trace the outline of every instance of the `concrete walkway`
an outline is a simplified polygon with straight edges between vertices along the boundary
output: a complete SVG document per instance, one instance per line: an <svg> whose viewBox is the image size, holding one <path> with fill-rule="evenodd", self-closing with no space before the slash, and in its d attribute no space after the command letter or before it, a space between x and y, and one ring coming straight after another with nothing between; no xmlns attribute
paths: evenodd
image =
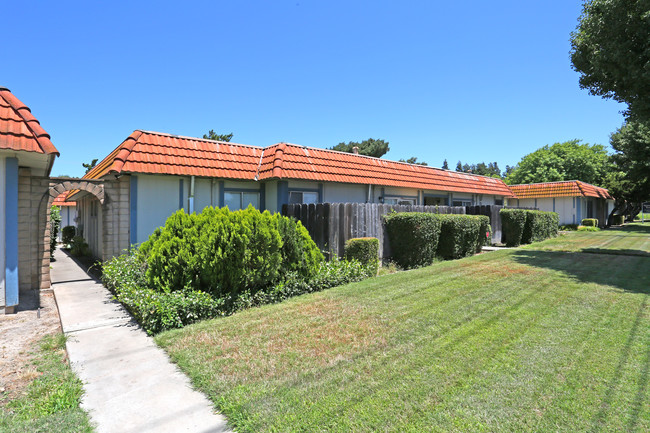
<svg viewBox="0 0 650 433"><path fill-rule="evenodd" d="M146 334L103 286L92 278L71 258L64 251L58 250L55 255L56 261L52 263L51 278L64 333L68 336L67 347L72 367L85 386L81 407L88 411L98 433L181 432L213 433L230 431L223 416L214 413L211 402L202 394L192 389L189 381Z"/></svg>

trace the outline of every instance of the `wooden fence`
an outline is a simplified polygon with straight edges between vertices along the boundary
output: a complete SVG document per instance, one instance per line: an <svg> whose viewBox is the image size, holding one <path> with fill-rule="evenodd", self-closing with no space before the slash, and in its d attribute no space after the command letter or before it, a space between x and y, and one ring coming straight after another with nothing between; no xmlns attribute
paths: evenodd
<svg viewBox="0 0 650 433"><path fill-rule="evenodd" d="M345 242L349 239L360 237L374 237L378 239L380 244L379 250L380 258L390 257L390 247L385 231L382 217L392 211L399 212L423 212L447 214L466 214L466 207L407 205L393 205L373 203L324 203L322 204L297 204L283 205L282 215L293 217L300 221L308 230L312 238L321 250L330 254L330 257L343 255Z"/></svg>
<svg viewBox="0 0 650 433"><path fill-rule="evenodd" d="M504 208L504 206L496 205L477 205L475 206L466 206L466 214L471 215L484 215L489 217L492 231L492 243L502 243L502 225L499 211Z"/></svg>

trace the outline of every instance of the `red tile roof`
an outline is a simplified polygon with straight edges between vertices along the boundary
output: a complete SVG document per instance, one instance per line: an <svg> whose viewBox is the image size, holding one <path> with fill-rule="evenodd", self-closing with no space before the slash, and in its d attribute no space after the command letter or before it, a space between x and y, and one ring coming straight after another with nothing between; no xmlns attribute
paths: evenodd
<svg viewBox="0 0 650 433"><path fill-rule="evenodd" d="M60 194L58 197L56 197L52 204L52 206L60 206L58 207L67 206L76 206L76 202L72 202L66 201L68 197L74 191L71 191Z"/></svg>
<svg viewBox="0 0 650 433"><path fill-rule="evenodd" d="M35 152L48 155L53 154L58 157L59 153L50 140L50 136L41 126L38 121L32 114L29 108L18 99L6 88L0 86L0 149L7 149L19 151Z"/></svg>
<svg viewBox="0 0 650 433"><path fill-rule="evenodd" d="M329 150L307 147L284 143L280 143L265 149L260 170L260 178L299 179L313 181L323 181L400 187L509 196L513 195L501 179L451 171L425 166L398 162L377 158Z"/></svg>
<svg viewBox="0 0 650 433"><path fill-rule="evenodd" d="M161 174L189 175L235 179L292 179L378 185L472 193L501 195L509 197L513 195L504 183L499 179L392 161L347 153L282 143L276 144L265 148L157 133L137 130L84 177L96 179L109 174L118 174L123 172Z"/></svg>
<svg viewBox="0 0 650 433"><path fill-rule="evenodd" d="M521 199L530 198L561 197L571 197L575 196L594 197L608 199L613 199L607 189L599 187L579 181L567 181L514 185L510 185L510 188L517 198Z"/></svg>
<svg viewBox="0 0 650 433"><path fill-rule="evenodd" d="M157 133L137 130L133 133L102 161L83 177L97 179L109 174L118 174L123 172L157 174L190 175L205 177L215 177L237 179L254 179L263 149L258 147Z"/></svg>

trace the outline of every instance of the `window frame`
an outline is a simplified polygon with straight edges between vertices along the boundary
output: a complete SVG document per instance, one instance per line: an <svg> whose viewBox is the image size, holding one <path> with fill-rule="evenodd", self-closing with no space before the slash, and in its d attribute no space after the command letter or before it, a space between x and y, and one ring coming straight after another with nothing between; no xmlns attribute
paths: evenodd
<svg viewBox="0 0 650 433"><path fill-rule="evenodd" d="M257 190L237 189L224 189L224 194L222 206L224 207L227 206L227 202L226 195L229 194L239 194L239 201L240 201L238 209L228 209L234 211L244 209L248 206L248 204L253 204L254 208L259 210L261 205L261 191ZM243 206L244 200L244 194L257 194L257 205L249 202L246 207Z"/></svg>

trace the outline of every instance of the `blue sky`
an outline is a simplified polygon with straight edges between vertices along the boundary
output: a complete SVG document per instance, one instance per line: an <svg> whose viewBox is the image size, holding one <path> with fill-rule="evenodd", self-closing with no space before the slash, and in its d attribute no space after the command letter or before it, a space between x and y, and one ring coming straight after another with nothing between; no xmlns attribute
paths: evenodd
<svg viewBox="0 0 650 433"><path fill-rule="evenodd" d="M83 175L82 162L104 157L137 128L189 136L200 136L211 128L222 133L234 132L234 142L263 146L283 141L316 147L330 147L342 141L360 141L370 137L389 141L391 150L384 158L396 160L413 156L439 167L446 158L453 169L458 160L470 163L497 161L502 169L543 145L576 138L607 145L610 133L622 125L622 105L593 96L578 87L578 74L569 67L570 33L576 26L581 9L580 1L385 1L245 0L227 1L36 2L3 4L3 61L0 82L30 107L61 153L51 175Z"/></svg>

